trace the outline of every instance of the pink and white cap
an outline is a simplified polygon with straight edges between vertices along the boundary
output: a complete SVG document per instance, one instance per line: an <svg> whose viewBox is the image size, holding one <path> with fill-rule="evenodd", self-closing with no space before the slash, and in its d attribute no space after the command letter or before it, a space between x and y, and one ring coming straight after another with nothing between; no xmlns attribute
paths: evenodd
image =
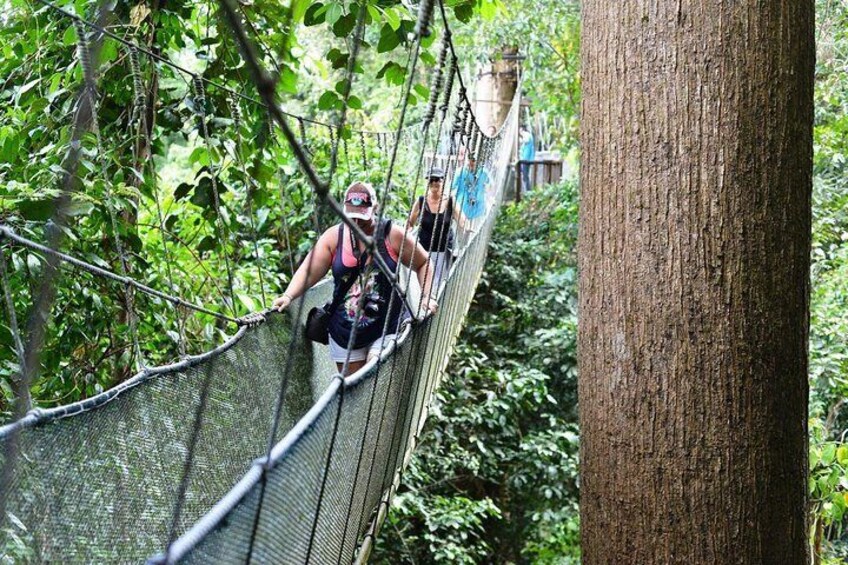
<svg viewBox="0 0 848 565"><path fill-rule="evenodd" d="M376 194L373 188L370 184L362 182L355 182L348 187L345 195L344 204L344 210L347 217L353 219L369 220L373 218L375 207L376 209Z"/></svg>

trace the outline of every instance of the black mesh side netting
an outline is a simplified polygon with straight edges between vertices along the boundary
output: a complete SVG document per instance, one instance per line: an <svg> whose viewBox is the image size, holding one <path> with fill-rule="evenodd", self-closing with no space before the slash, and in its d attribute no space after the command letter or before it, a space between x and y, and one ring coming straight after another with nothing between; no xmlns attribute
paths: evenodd
<svg viewBox="0 0 848 565"><path fill-rule="evenodd" d="M25 526L26 559L42 562L139 562L166 544L200 394L200 384L209 375L209 395L196 446L179 531L184 531L224 495L265 449L280 381L284 376L291 327L287 315L271 315L268 322L255 329L244 330L205 361L181 370L173 370L125 384L121 394L111 391L86 403L91 406L112 396L105 404L61 419L62 411L48 411L45 423L23 428L19 436L20 456L8 492L7 512ZM279 437L289 430L312 406L316 395L325 389L327 381L314 375L332 375L326 355L312 354L310 343L301 339L291 373ZM310 302L321 302L329 289L326 285L310 294ZM72 405L63 410L73 414L79 409ZM5 546L7 552L14 540L6 539Z"/></svg>

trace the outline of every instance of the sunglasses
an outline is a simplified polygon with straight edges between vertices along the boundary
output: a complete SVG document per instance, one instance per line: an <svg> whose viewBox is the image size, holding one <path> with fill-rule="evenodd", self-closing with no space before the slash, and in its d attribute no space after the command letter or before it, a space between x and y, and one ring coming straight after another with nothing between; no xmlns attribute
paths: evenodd
<svg viewBox="0 0 848 565"><path fill-rule="evenodd" d="M351 197L346 200L345 203L355 207L371 207L372 205L371 201L369 200L358 197Z"/></svg>

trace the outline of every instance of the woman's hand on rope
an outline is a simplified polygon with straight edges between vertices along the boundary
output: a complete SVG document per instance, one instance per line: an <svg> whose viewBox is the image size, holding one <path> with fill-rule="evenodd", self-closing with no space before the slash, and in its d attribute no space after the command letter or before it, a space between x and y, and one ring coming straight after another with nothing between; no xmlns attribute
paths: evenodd
<svg viewBox="0 0 848 565"><path fill-rule="evenodd" d="M437 300L431 297L428 301L426 308L426 315L434 315L438 312L439 305Z"/></svg>
<svg viewBox="0 0 848 565"><path fill-rule="evenodd" d="M292 301L292 298L289 294L285 293L283 295L275 299L272 306L273 309L279 312L281 312L289 306Z"/></svg>

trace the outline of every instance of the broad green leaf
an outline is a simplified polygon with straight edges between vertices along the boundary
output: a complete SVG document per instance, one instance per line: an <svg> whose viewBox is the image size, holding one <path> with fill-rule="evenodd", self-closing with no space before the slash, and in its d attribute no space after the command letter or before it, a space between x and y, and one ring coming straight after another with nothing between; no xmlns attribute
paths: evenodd
<svg viewBox="0 0 848 565"><path fill-rule="evenodd" d="M25 200L17 202L17 208L22 217L25 219L33 221L46 221L51 217L53 210L53 202L50 200Z"/></svg>
<svg viewBox="0 0 848 565"><path fill-rule="evenodd" d="M487 20L492 20L497 14L498 10L498 6L495 0L481 0L479 3L480 13L481 17Z"/></svg>
<svg viewBox="0 0 848 565"><path fill-rule="evenodd" d="M35 255L31 253L27 253L26 258L27 268L33 273L39 273L41 269L41 262L39 258Z"/></svg>
<svg viewBox="0 0 848 565"><path fill-rule="evenodd" d="M100 64L105 65L117 59L119 54L118 43L114 40L110 38L106 38L103 42L100 54Z"/></svg>
<svg viewBox="0 0 848 565"><path fill-rule="evenodd" d="M336 83L335 87L335 91L343 97L350 89L350 81L347 79L342 79Z"/></svg>
<svg viewBox="0 0 848 565"><path fill-rule="evenodd" d="M0 162L11 163L15 161L19 156L18 154L21 146L21 141L17 134L14 130L11 130L9 135L3 139L0 145Z"/></svg>
<svg viewBox="0 0 848 565"><path fill-rule="evenodd" d="M326 57L329 61L334 62L339 58L343 57L343 53L337 48L333 47L327 53Z"/></svg>
<svg viewBox="0 0 848 565"><path fill-rule="evenodd" d="M206 251L210 251L216 249L217 245L218 245L216 240L212 235L208 235L201 240L197 246L196 251L202 253Z"/></svg>
<svg viewBox="0 0 848 565"><path fill-rule="evenodd" d="M322 2L316 2L309 6L304 15L304 25L309 26L314 26L324 22L326 18L326 11L327 9Z"/></svg>
<svg viewBox="0 0 848 565"><path fill-rule="evenodd" d="M339 69L346 68L348 64L349 60L349 54L344 54L334 61L332 65L332 69ZM357 62L356 66L359 68L359 64Z"/></svg>
<svg viewBox="0 0 848 565"><path fill-rule="evenodd" d="M836 459L837 457L837 462L841 465L845 466L848 462L848 446L842 445L837 448Z"/></svg>
<svg viewBox="0 0 848 565"><path fill-rule="evenodd" d="M348 99L348 106L353 109L361 109L363 105L362 106L362 101L356 96L355 95L351 95Z"/></svg>
<svg viewBox="0 0 848 565"><path fill-rule="evenodd" d="M295 23L302 21L310 5L310 0L292 0L292 5L291 9L292 13L292 18Z"/></svg>
<svg viewBox="0 0 848 565"><path fill-rule="evenodd" d="M403 85L406 74L406 69L397 63L392 61L390 61L383 66L377 74L376 78L381 78L385 77L386 81L390 84L397 85Z"/></svg>
<svg viewBox="0 0 848 565"><path fill-rule="evenodd" d="M356 21L356 16L352 12L339 18L333 25L333 33L338 37L345 37L349 35L355 27Z"/></svg>
<svg viewBox="0 0 848 565"><path fill-rule="evenodd" d="M323 95L319 98L318 105L319 110L329 110L335 107L340 103L340 99L336 93L332 91L325 91Z"/></svg>
<svg viewBox="0 0 848 565"><path fill-rule="evenodd" d="M473 3L465 3L463 4L457 5L454 9L455 16L460 22L467 23L470 21L473 16Z"/></svg>
<svg viewBox="0 0 848 565"><path fill-rule="evenodd" d="M381 27L380 37L377 48L377 53L384 53L392 50L400 44L400 38L397 32L388 24L384 24L382 28Z"/></svg>
<svg viewBox="0 0 848 565"><path fill-rule="evenodd" d="M428 98L430 94L430 89L424 85L419 83L413 86L413 90L422 98Z"/></svg>
<svg viewBox="0 0 848 565"><path fill-rule="evenodd" d="M833 463L836 457L836 445L832 443L827 443L824 447L822 451L822 461L825 466L829 466L832 462Z"/></svg>
<svg viewBox="0 0 848 565"><path fill-rule="evenodd" d="M330 2L327 6L325 17L327 23L333 25L340 19L344 12L343 8L341 4L336 2Z"/></svg>
<svg viewBox="0 0 848 565"><path fill-rule="evenodd" d="M174 199L179 200L183 198L189 194L193 189L193 185L186 183L182 183L178 185L174 192ZM171 216L167 219L170 225L166 224L167 229L171 229L178 218L175 216Z"/></svg>
<svg viewBox="0 0 848 565"><path fill-rule="evenodd" d="M434 33L430 33L429 35L422 37L421 41L421 45L423 49L427 49L431 47L435 41L437 35Z"/></svg>
<svg viewBox="0 0 848 565"><path fill-rule="evenodd" d="M70 216L81 216L90 214L94 209L94 205L90 201L74 199L68 206L66 213Z"/></svg>
<svg viewBox="0 0 848 565"><path fill-rule="evenodd" d="M194 164L199 164L202 166L208 166L210 162L209 152L205 146L197 146L192 152L189 157L189 163Z"/></svg>
<svg viewBox="0 0 848 565"><path fill-rule="evenodd" d="M61 73L55 73L51 78L50 85L48 88L48 94L57 94L60 88L63 76Z"/></svg>
<svg viewBox="0 0 848 565"><path fill-rule="evenodd" d="M129 248L136 253L141 253L144 247L143 243L138 234L134 232L130 232L125 235L124 238L129 245Z"/></svg>
<svg viewBox="0 0 848 565"><path fill-rule="evenodd" d="M377 79L383 78L390 67L396 63L390 61L386 63L385 63L377 73L376 75L375 75Z"/></svg>
<svg viewBox="0 0 848 565"><path fill-rule="evenodd" d="M40 82L41 78L36 78L21 86L18 90L18 96L21 96L30 90L34 87Z"/></svg>
<svg viewBox="0 0 848 565"><path fill-rule="evenodd" d="M368 12L374 22L377 22L381 20L381 16L380 12L377 7L369 3L367 7Z"/></svg>
<svg viewBox="0 0 848 565"><path fill-rule="evenodd" d="M291 94L297 94L297 89L298 75L290 68L285 64L281 69L281 73L278 84L280 89L284 92Z"/></svg>
<svg viewBox="0 0 848 565"><path fill-rule="evenodd" d="M253 312L257 310L257 307L255 302L250 296L246 294L241 292L237 292L237 296L242 303L248 311Z"/></svg>
<svg viewBox="0 0 848 565"><path fill-rule="evenodd" d="M74 45L77 41L77 37L75 29L71 24L66 29L63 35L62 40L63 44L67 46Z"/></svg>
<svg viewBox="0 0 848 565"><path fill-rule="evenodd" d="M386 18L387 23L392 29L396 31L400 28L401 22L401 17L397 12L394 7L389 7L384 10L384 14Z"/></svg>

